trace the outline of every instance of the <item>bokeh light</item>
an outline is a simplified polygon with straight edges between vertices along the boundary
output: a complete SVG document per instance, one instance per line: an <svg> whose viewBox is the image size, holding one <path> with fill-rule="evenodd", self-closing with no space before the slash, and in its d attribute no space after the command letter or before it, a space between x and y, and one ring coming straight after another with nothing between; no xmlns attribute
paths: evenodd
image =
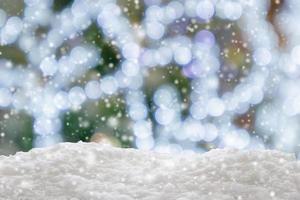
<svg viewBox="0 0 300 200"><path fill-rule="evenodd" d="M164 1L156 0L132 1L98 0L94 1L72 0L65 2L42 0L25 0L20 11L13 14L7 7L0 8L0 102L1 132L5 133L0 142L12 142L17 136L22 128L15 129L9 124L20 115L24 115L20 121L25 120L27 140L21 139L27 146L24 151L36 146L43 146L65 141L91 141L92 135L97 135L105 141L115 140L123 146L167 152L177 152L183 150L203 152L213 148L223 148L228 147L240 149L268 148L294 152L299 152L298 124L300 109L299 99L300 55L299 37L300 31L297 25L299 18L297 1L262 1L258 0L246 1L222 0L172 0Z"/></svg>

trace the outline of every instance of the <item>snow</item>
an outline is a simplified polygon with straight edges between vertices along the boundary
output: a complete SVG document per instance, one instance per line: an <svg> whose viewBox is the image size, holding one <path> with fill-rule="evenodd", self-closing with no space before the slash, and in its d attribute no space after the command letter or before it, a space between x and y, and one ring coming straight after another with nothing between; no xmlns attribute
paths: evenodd
<svg viewBox="0 0 300 200"><path fill-rule="evenodd" d="M121 149L94 143L63 143L58 145L41 149L34 149L26 153L20 152L13 156L0 156L0 199L6 199L15 200L50 199L61 200L74 199L129 200L133 199L146 200L195 200L272 200L276 199L293 200L300 199L300 165L293 155L271 150L249 151L231 150L213 150L204 154L184 153L176 155L166 154L130 149Z"/></svg>

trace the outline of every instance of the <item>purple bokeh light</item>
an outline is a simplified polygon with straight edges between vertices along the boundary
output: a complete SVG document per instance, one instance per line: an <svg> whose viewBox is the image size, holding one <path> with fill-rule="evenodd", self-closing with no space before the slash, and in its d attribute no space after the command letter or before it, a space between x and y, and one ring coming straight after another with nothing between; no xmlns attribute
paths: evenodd
<svg viewBox="0 0 300 200"><path fill-rule="evenodd" d="M195 37L195 42L198 43L204 44L206 46L210 48L211 47L215 45L215 37L213 33L207 30L202 30L198 32Z"/></svg>

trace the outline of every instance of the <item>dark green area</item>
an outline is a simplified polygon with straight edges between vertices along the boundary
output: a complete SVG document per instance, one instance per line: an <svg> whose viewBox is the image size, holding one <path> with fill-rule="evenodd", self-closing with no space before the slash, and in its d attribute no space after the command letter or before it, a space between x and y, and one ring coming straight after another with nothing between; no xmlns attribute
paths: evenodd
<svg viewBox="0 0 300 200"><path fill-rule="evenodd" d="M0 125L0 150L2 149L1 147L5 144L9 144L20 151L26 151L30 150L33 146L32 142L34 137L33 134L33 130L32 126L33 122L32 117L31 117L23 112L22 112L11 115L8 113L2 113L3 115L1 116Z"/></svg>
<svg viewBox="0 0 300 200"><path fill-rule="evenodd" d="M170 65L169 67L165 68L155 68L150 71L148 76L146 78L146 82L144 85L144 89L147 101L148 101L151 106L153 105L152 100L152 98L156 89L160 86L165 84L170 85L174 87L178 90L179 94L179 100L185 103L189 103L189 99L190 87L190 80L182 74L182 69L179 67L175 65ZM183 111L184 115L185 111Z"/></svg>
<svg viewBox="0 0 300 200"><path fill-rule="evenodd" d="M124 103L122 98L113 96L108 99L97 102L87 102L81 110L77 112L74 111L65 113L63 120L64 127L63 128L63 133L64 141L71 142L85 141L89 141L94 133L102 133L106 135L111 138L113 138L120 142L121 146L126 147L132 146L132 141L121 138L125 135L130 136L131 132L129 125L129 121L127 117ZM109 118L115 118L118 122L116 126L109 125Z"/></svg>
<svg viewBox="0 0 300 200"><path fill-rule="evenodd" d="M86 40L86 42L95 46L101 51L101 55L102 61L94 68L102 75L107 74L113 72L117 67L120 61L120 59L116 56L118 56L118 52L117 48L110 44L110 41L106 40L104 37L104 35L99 28L94 22L84 33L83 35Z"/></svg>
<svg viewBox="0 0 300 200"><path fill-rule="evenodd" d="M25 56L25 53L23 52L15 46L1 46L0 44L0 59L8 59L14 63L17 64L21 64L23 65L27 63L27 60Z"/></svg>
<svg viewBox="0 0 300 200"><path fill-rule="evenodd" d="M68 6L72 4L73 0L54 0L53 7L54 11L58 12L62 10Z"/></svg>

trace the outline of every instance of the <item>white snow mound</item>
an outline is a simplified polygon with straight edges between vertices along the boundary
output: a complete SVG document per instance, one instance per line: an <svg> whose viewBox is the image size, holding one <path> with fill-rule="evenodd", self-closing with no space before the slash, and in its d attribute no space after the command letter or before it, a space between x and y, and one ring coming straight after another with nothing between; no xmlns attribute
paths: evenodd
<svg viewBox="0 0 300 200"><path fill-rule="evenodd" d="M175 155L161 154L130 149L122 149L105 146L94 143L64 143L52 147L41 149L34 149L26 153L21 152L9 157L0 156L0 199L19 200L51 199L56 200L86 200L90 199L113 200L242 200L300 200L300 165L292 155L276 151L266 151L213 150L202 155L194 154L185 154Z"/></svg>

